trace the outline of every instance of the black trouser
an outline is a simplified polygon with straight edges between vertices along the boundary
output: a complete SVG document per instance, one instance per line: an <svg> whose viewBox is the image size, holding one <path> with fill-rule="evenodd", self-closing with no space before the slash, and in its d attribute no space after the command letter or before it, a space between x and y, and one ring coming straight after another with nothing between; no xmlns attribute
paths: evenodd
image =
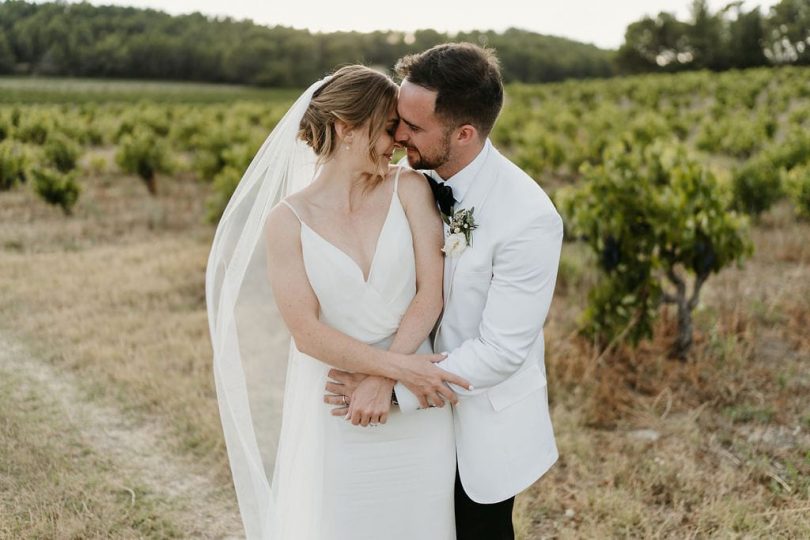
<svg viewBox="0 0 810 540"><path fill-rule="evenodd" d="M504 501L492 504L482 504L474 502L466 495L460 481L459 475L457 470L455 485L455 508L456 536L457 540L514 540L514 533L512 521L512 512L514 501L514 496Z"/></svg>

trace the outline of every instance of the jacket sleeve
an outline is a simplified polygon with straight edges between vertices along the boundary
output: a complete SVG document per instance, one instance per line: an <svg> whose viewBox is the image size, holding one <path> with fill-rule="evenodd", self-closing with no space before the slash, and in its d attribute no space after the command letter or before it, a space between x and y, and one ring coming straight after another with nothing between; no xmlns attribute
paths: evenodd
<svg viewBox="0 0 810 540"><path fill-rule="evenodd" d="M466 341L449 353L447 359L436 365L468 380L475 387L471 391L452 385L453 390L461 397L478 394L506 380L522 366L543 327L551 303L557 275L563 236L563 223L558 213L554 210L542 214L504 239L501 246L495 249L493 261L493 274L477 336ZM398 382L395 390L401 409L406 412L418 408L418 399Z"/></svg>

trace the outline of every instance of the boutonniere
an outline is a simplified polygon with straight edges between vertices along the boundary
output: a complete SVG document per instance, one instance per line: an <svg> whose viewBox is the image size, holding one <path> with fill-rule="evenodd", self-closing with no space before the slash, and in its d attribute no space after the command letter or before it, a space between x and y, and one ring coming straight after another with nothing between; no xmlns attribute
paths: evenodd
<svg viewBox="0 0 810 540"><path fill-rule="evenodd" d="M455 257L461 255L472 242L472 231L477 228L473 215L474 211L474 207L467 209L461 209L457 211L451 216L442 214L442 218L449 228L443 249L442 250L446 256Z"/></svg>

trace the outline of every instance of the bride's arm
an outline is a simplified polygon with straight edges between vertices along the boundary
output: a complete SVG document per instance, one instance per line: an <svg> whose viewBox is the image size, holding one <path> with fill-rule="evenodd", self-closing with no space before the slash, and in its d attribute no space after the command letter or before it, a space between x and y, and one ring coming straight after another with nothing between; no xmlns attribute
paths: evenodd
<svg viewBox="0 0 810 540"><path fill-rule="evenodd" d="M443 245L443 228L441 219L428 183L422 175L414 171L408 170L401 173L399 185L399 195L407 216L412 235L416 267L416 294L404 316L389 350L393 352L408 354L414 353L427 337L437 321L443 306L443 281L444 257L441 250Z"/></svg>
<svg viewBox="0 0 810 540"><path fill-rule="evenodd" d="M410 225L416 268L416 292L402 320L388 351L412 355L425 340L434 326L442 310L443 267L444 259L441 250L443 242L443 226L430 188L423 175L410 170L401 172L398 193ZM364 379L351 394L350 407L338 407L332 414L348 416L353 424L366 426L370 423L385 423L390 408L392 392L397 380L373 375ZM444 400L439 396L429 396L428 404L444 406ZM348 384L347 375L337 373L333 370L329 375L336 380L342 379ZM329 383L327 390L340 394L341 384Z"/></svg>
<svg viewBox="0 0 810 540"><path fill-rule="evenodd" d="M465 387L470 386L464 379L446 372L430 363L440 361L443 357L439 355L421 355L421 359L430 361L414 362L413 358L396 352L377 349L352 338L319 321L319 305L316 296L307 279L300 242L300 223L286 206L280 204L269 214L265 227L265 238L268 262L268 274L277 306L300 351L342 370L381 376L405 382L420 396L424 407L427 403L426 397L439 393L449 400L458 399L444 382L450 382Z"/></svg>

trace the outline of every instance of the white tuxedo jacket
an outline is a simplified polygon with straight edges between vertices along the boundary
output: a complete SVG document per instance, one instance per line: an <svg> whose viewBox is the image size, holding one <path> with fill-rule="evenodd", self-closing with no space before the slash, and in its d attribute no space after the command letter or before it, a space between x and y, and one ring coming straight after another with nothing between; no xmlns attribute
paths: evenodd
<svg viewBox="0 0 810 540"><path fill-rule="evenodd" d="M434 350L448 352L449 356L439 366L468 380L475 388L471 391L453 386L460 398L453 410L459 475L468 497L479 503L493 503L508 499L528 487L550 468L558 456L549 414L545 374L543 326L553 296L563 236L562 220L545 192L526 174L490 145L486 159L462 200L456 203L455 210L474 208L474 218L478 227L472 232L472 245L457 257L446 257L444 273L444 310L435 334ZM395 391L403 412L415 411L419 406L417 398L399 382Z"/></svg>

